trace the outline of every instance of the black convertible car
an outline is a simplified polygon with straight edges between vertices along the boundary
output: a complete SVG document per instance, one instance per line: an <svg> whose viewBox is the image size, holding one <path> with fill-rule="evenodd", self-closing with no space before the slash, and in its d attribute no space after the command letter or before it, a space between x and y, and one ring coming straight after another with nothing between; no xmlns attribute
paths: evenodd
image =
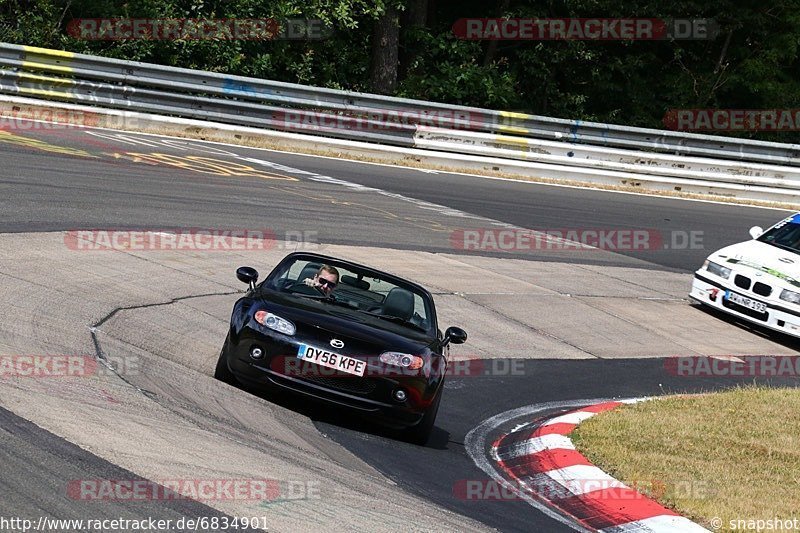
<svg viewBox="0 0 800 533"><path fill-rule="evenodd" d="M257 285L258 272L249 266L237 269L237 279L250 285L250 290L234 305L230 327L215 370L215 378L230 383L238 383L264 391L288 390L356 410L388 426L401 430L407 440L420 444L427 442L435 421L443 390L449 345L464 343L467 335L461 328L450 327L443 333L439 330L432 295L421 286L393 275L351 262L313 253L292 253L285 257L262 283Z"/></svg>

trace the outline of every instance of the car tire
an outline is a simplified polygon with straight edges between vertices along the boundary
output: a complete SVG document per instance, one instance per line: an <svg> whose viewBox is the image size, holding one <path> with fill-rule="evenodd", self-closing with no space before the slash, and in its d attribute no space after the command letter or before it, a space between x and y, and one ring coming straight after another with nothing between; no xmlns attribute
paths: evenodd
<svg viewBox="0 0 800 533"><path fill-rule="evenodd" d="M418 424L404 431L404 440L422 446L426 445L431 435L438 412L439 407L444 388L444 382L440 386L436 396L430 407L426 410L422 418Z"/></svg>
<svg viewBox="0 0 800 533"><path fill-rule="evenodd" d="M227 346L227 341L221 350L214 373L214 378L218 380L233 386L237 386L238 382L233 374L228 367L225 347Z"/></svg>

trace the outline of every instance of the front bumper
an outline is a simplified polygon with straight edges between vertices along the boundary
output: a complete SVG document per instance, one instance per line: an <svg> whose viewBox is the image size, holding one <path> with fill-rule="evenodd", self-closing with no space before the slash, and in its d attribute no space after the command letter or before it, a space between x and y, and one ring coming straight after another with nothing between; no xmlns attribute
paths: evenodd
<svg viewBox="0 0 800 533"><path fill-rule="evenodd" d="M754 295L721 281L707 277L701 273L695 273L689 297L698 302L737 317L748 322L800 338L800 313L787 308L765 298ZM751 309L735 304L727 299L728 291L734 292L755 301L760 302L766 305L766 313L760 313Z"/></svg>
<svg viewBox="0 0 800 533"><path fill-rule="evenodd" d="M419 423L441 384L441 377L403 376L331 377L324 372L320 375L293 375L285 371L284 361L288 354L296 354L298 345L291 338L280 335L270 336L254 331L248 327L244 327L241 335L229 337L225 350L228 367L237 379L247 386L265 391L285 390L331 404L346 407L386 426L399 429L414 426ZM249 355L253 344L263 348L264 357L256 361ZM404 402L393 400L392 393L399 388L405 389L408 396Z"/></svg>

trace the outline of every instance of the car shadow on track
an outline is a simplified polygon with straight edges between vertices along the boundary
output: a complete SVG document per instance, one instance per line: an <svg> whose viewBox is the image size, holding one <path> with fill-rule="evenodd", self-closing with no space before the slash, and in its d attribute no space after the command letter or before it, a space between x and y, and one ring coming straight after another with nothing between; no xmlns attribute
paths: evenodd
<svg viewBox="0 0 800 533"><path fill-rule="evenodd" d="M716 318L742 329L793 350L800 352L800 339L784 333L770 329L760 325L745 321L722 311L694 302L691 303L692 308L696 309Z"/></svg>
<svg viewBox="0 0 800 533"><path fill-rule="evenodd" d="M243 386L238 386L243 390L260 398L307 417L319 428L321 423L375 437L385 438L409 446L416 446L404 441L400 432L371 421L358 413L343 407L335 407L299 394L288 392L265 393L261 391L253 390ZM442 450L447 449L450 438L449 432L436 425L425 447Z"/></svg>

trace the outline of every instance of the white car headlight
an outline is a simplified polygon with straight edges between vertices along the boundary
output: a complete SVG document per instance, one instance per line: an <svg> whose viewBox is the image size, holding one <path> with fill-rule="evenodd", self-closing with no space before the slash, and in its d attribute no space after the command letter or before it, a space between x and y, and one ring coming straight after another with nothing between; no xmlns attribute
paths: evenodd
<svg viewBox="0 0 800 533"><path fill-rule="evenodd" d="M712 261L706 260L703 265L705 269L709 272L725 279L728 279L731 273L731 269L727 268Z"/></svg>
<svg viewBox="0 0 800 533"><path fill-rule="evenodd" d="M263 310L260 310L255 313L254 318L258 323L268 328L290 336L295 334L296 330L295 325L288 320Z"/></svg>
<svg viewBox="0 0 800 533"><path fill-rule="evenodd" d="M792 291L785 289L783 289L779 297L782 300L796 304L800 304L800 293Z"/></svg>

